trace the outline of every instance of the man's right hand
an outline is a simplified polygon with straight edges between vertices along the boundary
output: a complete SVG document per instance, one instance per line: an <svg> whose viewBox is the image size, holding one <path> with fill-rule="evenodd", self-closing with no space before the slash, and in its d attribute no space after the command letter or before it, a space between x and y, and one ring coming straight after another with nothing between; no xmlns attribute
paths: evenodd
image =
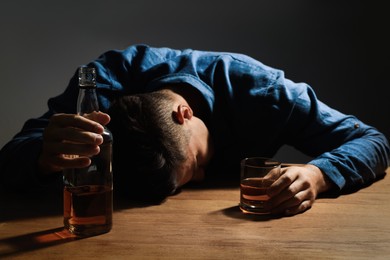
<svg viewBox="0 0 390 260"><path fill-rule="evenodd" d="M48 125L45 129L43 135L43 147L38 161L39 169L43 174L47 174L60 171L66 168L80 168L87 167L90 163L90 157L99 153L99 146L103 141L102 134L104 129L103 125L107 125L110 120L109 115L102 112L95 112L85 116L86 117L73 114L56 114L51 117Z"/></svg>

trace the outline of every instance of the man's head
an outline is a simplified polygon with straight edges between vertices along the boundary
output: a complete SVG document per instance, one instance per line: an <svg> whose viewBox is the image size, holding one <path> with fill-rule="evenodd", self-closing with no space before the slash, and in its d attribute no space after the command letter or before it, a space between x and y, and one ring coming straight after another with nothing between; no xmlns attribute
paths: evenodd
<svg viewBox="0 0 390 260"><path fill-rule="evenodd" d="M121 192L142 199L162 201L166 196L171 194L179 187L202 174L205 150L203 143L207 142L206 133L207 129L198 118L194 117L192 110L185 99L170 90L163 90L154 92L121 97L115 101L110 109L111 122L108 126L113 133L114 139L114 157L113 164L115 188Z"/></svg>

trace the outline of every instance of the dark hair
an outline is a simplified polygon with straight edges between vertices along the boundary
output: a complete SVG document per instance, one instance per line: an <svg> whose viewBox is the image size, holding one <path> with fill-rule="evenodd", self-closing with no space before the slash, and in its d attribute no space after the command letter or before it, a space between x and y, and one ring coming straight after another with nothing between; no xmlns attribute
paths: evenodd
<svg viewBox="0 0 390 260"><path fill-rule="evenodd" d="M180 163L184 161L187 156L188 133L173 119L173 99L169 94L162 91L153 92L120 97L114 102L108 111L111 117L111 121L108 126L112 132L114 138L113 149L113 169L115 190L121 194L128 195L139 200L145 200L159 203L176 190L177 186L174 171Z"/></svg>

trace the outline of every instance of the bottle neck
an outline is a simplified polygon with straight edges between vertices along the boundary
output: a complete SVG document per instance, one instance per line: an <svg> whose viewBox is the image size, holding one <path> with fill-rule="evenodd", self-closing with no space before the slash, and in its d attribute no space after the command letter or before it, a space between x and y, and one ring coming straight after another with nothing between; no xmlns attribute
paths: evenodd
<svg viewBox="0 0 390 260"><path fill-rule="evenodd" d="M79 89L79 93L77 107L77 112L79 115L83 115L88 114L94 112L98 112L99 110L99 106L96 91L96 87L80 87Z"/></svg>

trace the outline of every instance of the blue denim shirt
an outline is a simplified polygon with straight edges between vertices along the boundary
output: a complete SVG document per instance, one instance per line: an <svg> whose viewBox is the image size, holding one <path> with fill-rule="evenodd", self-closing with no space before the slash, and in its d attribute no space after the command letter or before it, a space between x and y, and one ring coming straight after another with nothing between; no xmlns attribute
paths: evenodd
<svg viewBox="0 0 390 260"><path fill-rule="evenodd" d="M213 137L217 157L227 166L238 166L240 159L251 156L274 156L280 147L286 144L292 146L313 158L309 163L317 166L335 183L338 190L359 188L383 176L389 162L389 145L385 136L372 127L365 124L352 115L346 115L329 107L317 99L313 89L305 83L296 83L285 78L283 71L272 68L243 54L198 51L189 49L183 50L175 50L167 48L154 48L143 45L135 45L123 50L111 50L89 64L97 68L99 101L101 110L106 112L115 97L156 90L167 84L184 83L182 87L193 87L200 91L208 105L208 117L205 121ZM20 185L24 183L42 183L36 176L35 166L42 143L42 134L50 116L55 113L75 113L78 90L78 81L76 73L64 93L48 101L49 111L41 117L27 121L20 133L3 148L0 155L1 182Z"/></svg>

